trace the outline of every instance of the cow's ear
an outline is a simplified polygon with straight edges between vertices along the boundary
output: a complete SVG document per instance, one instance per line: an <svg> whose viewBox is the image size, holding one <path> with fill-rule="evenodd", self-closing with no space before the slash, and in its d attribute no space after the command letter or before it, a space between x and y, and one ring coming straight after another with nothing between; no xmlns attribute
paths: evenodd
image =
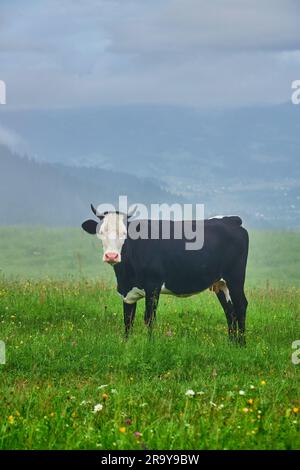
<svg viewBox="0 0 300 470"><path fill-rule="evenodd" d="M95 221L90 219L83 222L82 227L84 230L90 234L96 234L97 228L98 223Z"/></svg>

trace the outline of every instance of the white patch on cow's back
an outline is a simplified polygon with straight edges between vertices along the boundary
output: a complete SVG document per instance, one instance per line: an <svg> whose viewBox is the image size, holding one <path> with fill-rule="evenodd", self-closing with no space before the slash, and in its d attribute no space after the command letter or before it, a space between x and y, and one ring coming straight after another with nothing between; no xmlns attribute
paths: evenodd
<svg viewBox="0 0 300 470"><path fill-rule="evenodd" d="M223 219L225 217L238 217L234 215L218 215L208 218L208 220L215 219Z"/></svg>

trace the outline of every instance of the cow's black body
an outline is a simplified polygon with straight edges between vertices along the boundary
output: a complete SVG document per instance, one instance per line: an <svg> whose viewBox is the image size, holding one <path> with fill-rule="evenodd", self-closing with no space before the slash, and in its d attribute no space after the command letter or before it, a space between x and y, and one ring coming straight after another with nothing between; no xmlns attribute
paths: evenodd
<svg viewBox="0 0 300 470"><path fill-rule="evenodd" d="M185 250L185 243L189 240L183 239L158 240L146 239L132 240L128 237L122 248L122 262L114 267L117 279L119 293L125 297L130 290L135 287L146 290L150 286L160 287L164 284L167 289L178 295L189 294L202 291L210 287L212 283L222 278L226 280L235 267L244 259L244 267L247 258L248 246L248 238L246 230L237 224L238 219L229 217L225 223L222 219L210 219L204 221L204 244L201 250ZM149 220L140 222L150 224ZM171 226L171 237L173 231ZM244 275L244 271L239 274Z"/></svg>
<svg viewBox="0 0 300 470"><path fill-rule="evenodd" d="M216 293L227 315L230 337L237 337L237 325L240 331L240 342L244 341L245 318L247 301L243 291L248 250L248 233L241 225L241 219L236 216L204 220L204 244L200 250L185 250L186 239L174 239L174 224L181 222L171 222L171 239L165 240L141 239L133 240L127 238L122 249L122 262L114 266L118 287L118 291L124 298L135 287L145 290L146 304L145 320L150 325L155 317L155 312L162 285L176 295L184 295L203 291L222 278L227 282L232 302L227 302L223 292ZM131 326L135 311L135 306L124 304L125 324L127 319L127 330ZM150 221L141 221L141 224L150 224Z"/></svg>

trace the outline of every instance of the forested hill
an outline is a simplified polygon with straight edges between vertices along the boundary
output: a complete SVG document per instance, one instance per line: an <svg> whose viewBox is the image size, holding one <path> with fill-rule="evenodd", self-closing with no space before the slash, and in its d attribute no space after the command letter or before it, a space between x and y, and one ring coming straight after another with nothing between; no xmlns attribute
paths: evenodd
<svg viewBox="0 0 300 470"><path fill-rule="evenodd" d="M154 202L170 202L172 198L171 194L163 190L160 186L150 179L136 177L125 173L88 167L72 167L59 164L41 163L26 157L21 157L11 152L5 146L0 146L0 225L25 224L72 225L80 224L85 217L92 215L88 207L92 201L95 205L102 203L116 203L118 195L127 195L130 203L135 202L149 203Z"/></svg>

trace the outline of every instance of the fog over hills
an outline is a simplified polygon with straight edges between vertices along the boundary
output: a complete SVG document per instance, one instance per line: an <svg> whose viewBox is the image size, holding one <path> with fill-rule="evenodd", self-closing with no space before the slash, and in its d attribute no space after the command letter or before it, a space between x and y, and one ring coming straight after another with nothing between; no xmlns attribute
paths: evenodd
<svg viewBox="0 0 300 470"><path fill-rule="evenodd" d="M300 106L283 105L209 111L169 106L111 106L94 108L26 111L0 110L0 142L22 155L26 153L38 161L51 162L45 166L19 159L1 148L1 169L1 223L10 223L15 220L2 205L13 198L7 191L13 189L14 201L22 199L31 207L34 200L33 187L39 202L47 207L47 214L40 219L32 209L29 219L45 223L73 223L75 219L65 211L69 204L86 214L86 205L93 200L100 203L99 197L107 198L106 202L116 198L116 194L128 194L136 202L171 202L180 201L204 203L206 215L225 213L239 213L251 226L295 228L300 226ZM31 191L28 196L25 189L30 187Z"/></svg>
<svg viewBox="0 0 300 470"><path fill-rule="evenodd" d="M101 203L110 203L117 204L119 194L128 196L129 205L135 201L146 203L164 201L171 202L171 195L149 179L141 178L119 172L94 168L67 167L61 164L42 163L19 156L0 145L0 225L28 224L61 225L80 225L84 219L93 217L90 207L91 202L96 206Z"/></svg>

